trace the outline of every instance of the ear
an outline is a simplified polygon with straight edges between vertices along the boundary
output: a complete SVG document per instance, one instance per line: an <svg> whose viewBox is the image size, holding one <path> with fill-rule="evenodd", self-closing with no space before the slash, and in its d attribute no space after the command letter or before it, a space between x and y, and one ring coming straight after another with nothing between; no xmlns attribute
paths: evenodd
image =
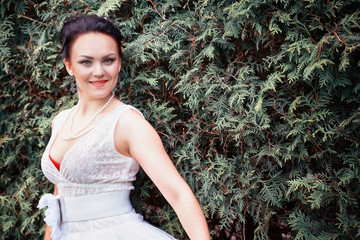
<svg viewBox="0 0 360 240"><path fill-rule="evenodd" d="M65 59L63 60L67 71L70 76L73 76L74 74L72 70L71 63L67 60Z"/></svg>

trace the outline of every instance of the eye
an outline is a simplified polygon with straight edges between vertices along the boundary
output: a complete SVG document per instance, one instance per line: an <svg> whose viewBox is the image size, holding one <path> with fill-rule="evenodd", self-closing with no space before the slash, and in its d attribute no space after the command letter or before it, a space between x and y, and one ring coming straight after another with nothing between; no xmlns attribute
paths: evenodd
<svg viewBox="0 0 360 240"><path fill-rule="evenodd" d="M88 66L89 65L91 65L91 61L87 60L82 60L84 61L80 61L80 64Z"/></svg>
<svg viewBox="0 0 360 240"><path fill-rule="evenodd" d="M112 64L115 60L116 59L110 58L109 59L105 59L104 62L107 66L108 65Z"/></svg>

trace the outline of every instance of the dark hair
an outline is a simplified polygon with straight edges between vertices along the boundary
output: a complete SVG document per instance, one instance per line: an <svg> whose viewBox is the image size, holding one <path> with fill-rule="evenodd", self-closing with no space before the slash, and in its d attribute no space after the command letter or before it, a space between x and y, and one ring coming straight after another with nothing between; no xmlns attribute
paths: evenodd
<svg viewBox="0 0 360 240"><path fill-rule="evenodd" d="M98 16L93 14L92 15L78 14L80 15L75 15L69 18L65 23L62 28L61 33L61 40L62 48L61 52L64 58L67 59L70 57L70 50L73 43L80 34L91 32L98 32L106 34L114 38L117 43L120 57L121 55L122 37L119 29L115 26L113 22L107 18Z"/></svg>

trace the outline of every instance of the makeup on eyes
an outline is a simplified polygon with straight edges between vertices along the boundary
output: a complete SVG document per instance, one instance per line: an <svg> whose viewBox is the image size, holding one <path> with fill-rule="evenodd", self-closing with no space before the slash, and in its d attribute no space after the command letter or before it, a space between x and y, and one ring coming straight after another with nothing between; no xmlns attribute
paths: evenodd
<svg viewBox="0 0 360 240"><path fill-rule="evenodd" d="M90 65L95 58L93 57L87 56L85 55L81 55L80 58L81 59L77 61L81 64L87 65ZM102 58L104 63L108 65L110 65L114 62L116 61L116 54L109 54ZM84 58L86 59L83 59Z"/></svg>

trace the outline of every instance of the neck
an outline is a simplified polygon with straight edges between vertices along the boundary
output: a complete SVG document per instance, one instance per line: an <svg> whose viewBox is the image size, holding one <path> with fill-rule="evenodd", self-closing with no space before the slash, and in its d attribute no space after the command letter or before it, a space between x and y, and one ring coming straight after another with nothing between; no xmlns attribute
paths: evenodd
<svg viewBox="0 0 360 240"><path fill-rule="evenodd" d="M91 99L84 97L83 98L79 92L78 113L82 116L91 115L96 113L100 109L107 103L112 95L112 93L103 98L95 99Z"/></svg>

